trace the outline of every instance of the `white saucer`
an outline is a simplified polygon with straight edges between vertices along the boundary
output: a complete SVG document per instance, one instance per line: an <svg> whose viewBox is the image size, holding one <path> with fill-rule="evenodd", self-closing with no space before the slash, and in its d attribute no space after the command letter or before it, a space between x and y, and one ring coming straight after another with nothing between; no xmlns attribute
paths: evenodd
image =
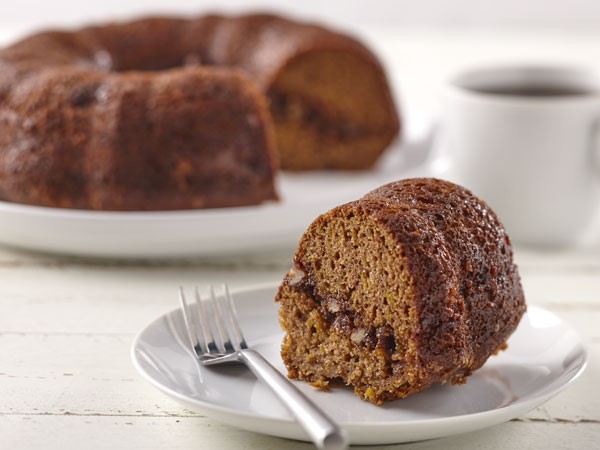
<svg viewBox="0 0 600 450"><path fill-rule="evenodd" d="M571 384L584 370L589 356L577 333L553 314L541 308L531 306L510 340L508 350L492 358L462 386L436 386L424 392L377 407L356 397L350 388L336 387L329 392L318 391L305 383L294 381L300 388L348 431L352 443L370 445L397 443L436 438L475 430L497 424L522 415L551 398ZM176 331L183 329L180 310L175 310L157 319L140 332L133 343L131 352L133 363L142 376L163 392L207 416L240 428L271 435L303 440L309 439L275 397L242 366L199 368L185 346L183 336ZM276 286L264 286L234 292L242 328L250 345L258 350L279 370L286 372L279 355L282 333L278 325L277 307L273 302Z"/></svg>

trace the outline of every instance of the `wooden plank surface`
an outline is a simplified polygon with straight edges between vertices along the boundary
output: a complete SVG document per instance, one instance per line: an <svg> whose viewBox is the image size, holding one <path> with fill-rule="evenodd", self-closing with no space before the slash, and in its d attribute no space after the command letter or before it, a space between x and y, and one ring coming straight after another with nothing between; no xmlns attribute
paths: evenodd
<svg viewBox="0 0 600 450"><path fill-rule="evenodd" d="M63 448L79 446L86 448L208 448L290 449L313 448L307 444L259 435L220 424L176 403L153 388L136 373L129 359L129 350L134 334L153 319L176 306L175 286L227 281L236 286L279 281L289 266L287 255L245 261L242 265L231 261L136 262L106 261L85 261L63 257L34 255L0 248L0 353L3 358L0 373L0 441L2 448ZM518 251L517 256L529 302L548 308L579 330L588 343L592 358L586 373L568 390L525 416L503 425L460 436L397 447L402 449L517 448L593 448L600 439L600 402L597 385L600 375L600 261L592 251L576 251L545 255L529 251Z"/></svg>
<svg viewBox="0 0 600 450"><path fill-rule="evenodd" d="M30 415L26 416L4 416L0 422L0 433L7 448L46 449L50 448L121 449L200 449L204 450L229 449L264 450L304 450L315 449L311 444L266 436L241 430L200 417L129 417L51 416ZM554 423L531 421L513 421L495 427L448 438L401 445L357 447L384 450L457 450L472 449L485 450L508 449L550 449L554 450L597 449L600 441L600 423Z"/></svg>

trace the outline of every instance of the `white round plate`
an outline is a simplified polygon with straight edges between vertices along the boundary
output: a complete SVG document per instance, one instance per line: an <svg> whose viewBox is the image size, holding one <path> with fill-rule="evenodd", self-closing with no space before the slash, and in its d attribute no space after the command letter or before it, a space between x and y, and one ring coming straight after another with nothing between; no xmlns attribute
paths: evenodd
<svg viewBox="0 0 600 450"><path fill-rule="evenodd" d="M461 386L439 385L405 399L389 402L380 407L361 400L347 387L335 387L329 392L320 391L303 382L293 382L347 430L353 444L373 445L406 442L442 437L488 427L524 414L554 396L573 382L583 371L587 362L587 352L576 332L549 311L531 306L508 343L508 349L497 356L492 357ZM166 394L213 419L255 432L301 440L308 438L270 391L253 377L245 367L236 365L208 368L199 368L185 344L181 314L179 309L158 318L139 333L133 342L131 354L134 365L144 378ZM282 336L277 317L277 307L273 301L277 286L265 286L233 292L242 328L250 345L258 350L279 370L286 374L279 352Z"/></svg>
<svg viewBox="0 0 600 450"><path fill-rule="evenodd" d="M122 258L172 258L240 254L281 249L292 250L307 227L318 215L339 204L359 198L369 191L388 182L411 176L426 176L429 172L428 165L424 164L428 156L430 145L429 128L414 135L426 135L389 148L374 169L369 171L348 172L283 173L278 176L277 186L281 201L257 206L198 210L143 212L113 212L61 209L18 204L0 201L0 243L32 250L81 256Z"/></svg>

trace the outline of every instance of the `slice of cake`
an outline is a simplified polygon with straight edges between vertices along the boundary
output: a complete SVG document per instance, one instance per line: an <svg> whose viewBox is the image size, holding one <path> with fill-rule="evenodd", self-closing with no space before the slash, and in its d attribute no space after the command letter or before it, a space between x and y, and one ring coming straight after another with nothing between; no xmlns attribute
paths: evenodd
<svg viewBox="0 0 600 450"><path fill-rule="evenodd" d="M519 275L513 260L510 240L497 217L484 202L462 187L436 179L409 179L388 184L369 193L361 199L337 207L316 219L301 238L292 269L285 277L276 298L280 305L280 323L286 333L281 354L290 378L297 378L327 389L329 381L338 379L353 387L357 395L377 404L421 391L438 382L460 384L491 355L506 347L506 340L515 329L526 308Z"/></svg>

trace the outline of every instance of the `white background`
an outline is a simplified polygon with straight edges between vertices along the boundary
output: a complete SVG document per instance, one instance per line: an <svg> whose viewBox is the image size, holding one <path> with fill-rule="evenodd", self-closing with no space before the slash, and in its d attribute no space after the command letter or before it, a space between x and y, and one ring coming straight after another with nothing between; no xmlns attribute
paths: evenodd
<svg viewBox="0 0 600 450"><path fill-rule="evenodd" d="M600 2L596 0L379 0L341 0L333 1L315 0L289 1L264 0L260 1L238 0L217 1L211 0L111 0L93 1L57 0L53 1L31 0L3 0L0 16L0 26L43 26L49 24L77 24L81 21L119 19L154 12L187 13L200 13L208 11L235 11L260 9L291 12L298 16L321 19L347 26L395 28L400 27L473 27L477 28L494 26L511 27L533 27L548 26L570 28L592 27L600 23Z"/></svg>

